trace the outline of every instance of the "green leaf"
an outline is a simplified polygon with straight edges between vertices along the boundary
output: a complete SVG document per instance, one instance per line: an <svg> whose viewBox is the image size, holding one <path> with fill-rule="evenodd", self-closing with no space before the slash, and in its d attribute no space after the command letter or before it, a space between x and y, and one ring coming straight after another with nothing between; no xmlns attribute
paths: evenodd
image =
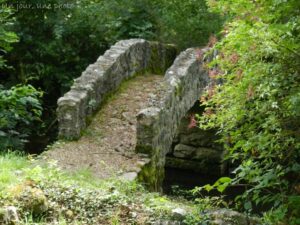
<svg viewBox="0 0 300 225"><path fill-rule="evenodd" d="M252 203L250 201L246 201L244 204L244 208L247 210L253 209L252 208Z"/></svg>
<svg viewBox="0 0 300 225"><path fill-rule="evenodd" d="M208 184L202 187L207 191L208 192L209 192L214 189L214 187Z"/></svg>

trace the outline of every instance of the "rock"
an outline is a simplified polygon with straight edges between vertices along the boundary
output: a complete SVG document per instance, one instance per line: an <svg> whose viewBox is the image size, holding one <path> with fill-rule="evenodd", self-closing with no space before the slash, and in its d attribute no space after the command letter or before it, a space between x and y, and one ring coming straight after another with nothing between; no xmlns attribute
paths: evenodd
<svg viewBox="0 0 300 225"><path fill-rule="evenodd" d="M121 179L123 179L127 181L133 181L137 178L138 174L135 172L127 172L129 173L125 173L121 175Z"/></svg>
<svg viewBox="0 0 300 225"><path fill-rule="evenodd" d="M122 150L123 149L119 146L118 146L113 149L117 152L121 152Z"/></svg>
<svg viewBox="0 0 300 225"><path fill-rule="evenodd" d="M132 118L130 117L130 113L128 112L123 112L122 115L123 119L131 124L134 124L132 122Z"/></svg>
<svg viewBox="0 0 300 225"><path fill-rule="evenodd" d="M137 213L135 212L131 212L131 217L133 218L137 218Z"/></svg>
<svg viewBox="0 0 300 225"><path fill-rule="evenodd" d="M197 127L189 128L190 121L190 117L189 116L185 116L181 121L176 136L180 139L180 143L182 144L191 145L195 147L217 147L215 146L219 145L214 142L218 139L215 130L204 130ZM201 113L200 111L196 113Z"/></svg>
<svg viewBox="0 0 300 225"><path fill-rule="evenodd" d="M161 219L156 221L150 222L148 223L151 225L182 225L182 222L180 221L176 221L164 219Z"/></svg>
<svg viewBox="0 0 300 225"><path fill-rule="evenodd" d="M112 113L112 117L117 117L118 111L116 110L115 109Z"/></svg>
<svg viewBox="0 0 300 225"><path fill-rule="evenodd" d="M176 208L172 210L172 214L174 219L176 220L180 220L181 221L186 217L187 213L185 209L180 208Z"/></svg>
<svg viewBox="0 0 300 225"><path fill-rule="evenodd" d="M15 225L19 224L19 219L17 211L17 208L13 206L6 206L5 208L1 209L0 210L0 223L3 224L11 225Z"/></svg>
<svg viewBox="0 0 300 225"><path fill-rule="evenodd" d="M179 137L180 136L176 135L175 136L173 139L173 144L178 144L180 141Z"/></svg>
<svg viewBox="0 0 300 225"><path fill-rule="evenodd" d="M160 109L155 107L152 107L141 110L136 117L137 119L137 124L136 131L137 135L136 150L138 153L142 153L151 155L153 150L152 146L153 140L153 134L156 133L155 127L155 123L157 122L159 117Z"/></svg>
<svg viewBox="0 0 300 225"><path fill-rule="evenodd" d="M197 148L192 146L181 144L179 144L175 146L173 155L176 157L181 158L199 161L204 160L205 160L212 163L220 163L220 162L222 158L222 152L214 149L213 148L209 148L201 147Z"/></svg>
<svg viewBox="0 0 300 225"><path fill-rule="evenodd" d="M214 210L207 213L207 215L210 219L211 220L210 224L215 225L256 225L260 224L259 220L251 218L248 217L248 216L238 212L228 209L217 209L219 210Z"/></svg>
<svg viewBox="0 0 300 225"><path fill-rule="evenodd" d="M215 134L210 132L211 131L205 131L198 129L197 132L190 133L184 134L186 133L182 133L179 135L180 143L185 144L196 146L212 147L216 145L215 143L216 139Z"/></svg>
<svg viewBox="0 0 300 225"><path fill-rule="evenodd" d="M197 149L194 147L187 145L182 144L178 144L177 146L176 144L173 155L176 157L181 158L191 158L189 157L193 156Z"/></svg>
<svg viewBox="0 0 300 225"><path fill-rule="evenodd" d="M16 170L15 173L16 176L21 176L23 173L24 172L20 170Z"/></svg>
<svg viewBox="0 0 300 225"><path fill-rule="evenodd" d="M48 203L47 199L42 190L28 186L27 185L19 197L19 201L21 201L23 205L23 207L32 212L33 214L38 215L43 213L47 211L48 209Z"/></svg>
<svg viewBox="0 0 300 225"><path fill-rule="evenodd" d="M196 160L204 160L204 159L211 163L220 163L222 159L222 152L211 148L200 147L199 149L198 147L194 153L194 154L191 158L191 159Z"/></svg>
<svg viewBox="0 0 300 225"><path fill-rule="evenodd" d="M148 96L150 97L148 98L155 99L156 97L156 95L152 93L151 92Z"/></svg>
<svg viewBox="0 0 300 225"><path fill-rule="evenodd" d="M69 219L73 219L74 218L74 214L73 211L69 210L68 209L65 213L65 216Z"/></svg>
<svg viewBox="0 0 300 225"><path fill-rule="evenodd" d="M137 116L138 121L143 124L146 125L150 126L151 125L158 119L159 113L161 110L159 108L153 107L149 107L151 108L147 108L140 111Z"/></svg>
<svg viewBox="0 0 300 225"><path fill-rule="evenodd" d="M120 94L124 97L128 97L129 95L125 93Z"/></svg>

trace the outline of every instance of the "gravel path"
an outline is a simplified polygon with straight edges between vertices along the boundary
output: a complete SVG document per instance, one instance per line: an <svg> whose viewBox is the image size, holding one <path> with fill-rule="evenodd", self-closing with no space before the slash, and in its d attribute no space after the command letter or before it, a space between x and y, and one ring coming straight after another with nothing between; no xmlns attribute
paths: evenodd
<svg viewBox="0 0 300 225"><path fill-rule="evenodd" d="M79 140L70 142L54 144L49 151L43 153L43 157L47 160L55 160L60 168L74 172L84 169L88 169L98 178L108 178L118 176L123 176L127 179L134 179L139 170L148 160L145 156L139 155L135 153L136 137L136 115L142 109L150 106L162 89L163 81L163 76L157 75L145 75L138 76L130 80L123 84L119 91L112 96L101 108L93 118L89 126Z"/></svg>

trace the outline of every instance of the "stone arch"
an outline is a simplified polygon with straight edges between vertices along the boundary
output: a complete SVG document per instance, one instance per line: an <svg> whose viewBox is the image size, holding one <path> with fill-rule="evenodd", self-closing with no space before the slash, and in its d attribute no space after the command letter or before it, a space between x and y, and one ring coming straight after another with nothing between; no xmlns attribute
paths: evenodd
<svg viewBox="0 0 300 225"><path fill-rule="evenodd" d="M137 116L137 142L136 151L147 155L151 160L143 169L138 178L147 185L151 189L160 190L162 182L164 178L164 169L166 156L171 147L172 143L181 120L199 98L209 84L210 80L207 71L204 67L204 61L198 57L198 53L199 49L190 48L180 54L176 59L173 65L166 71L164 82L164 89L158 98L154 101L153 106L142 110ZM204 48L200 51L206 51Z"/></svg>
<svg viewBox="0 0 300 225"><path fill-rule="evenodd" d="M136 75L142 74L148 71L154 72L157 74L162 73L169 67L159 88L159 93L152 98L148 108L142 109L136 116L137 120L136 127L136 143L135 147L136 154L145 158L147 163L142 165L137 175L139 180L146 184L151 189L160 190L162 182L164 178L164 171L166 156L169 151L178 128L182 119L199 98L209 84L210 80L207 71L204 67L205 60L199 57L200 50L202 54L209 49L199 49L191 48L184 51L175 59L176 55L176 48L171 45L166 45L155 42L151 42L141 39L132 39L118 42L107 51L104 55L99 57L97 61L86 69L79 78L75 79L74 83L70 91L58 100L58 106L57 111L59 126L59 134L60 138L69 139L78 139L88 123L88 118L93 115L104 101L108 95L117 90L122 82ZM171 67L171 65L174 59L176 60Z"/></svg>
<svg viewBox="0 0 300 225"><path fill-rule="evenodd" d="M134 76L147 72L154 72L158 74L163 74L166 69L171 65L176 56L176 48L172 45L163 44L156 42L152 42L141 39L132 39L128 40L123 40L118 42L106 51L104 55L99 57L97 61L93 64L88 66L81 76L75 80L71 90L58 100L57 114L59 125L59 137L65 139L79 139L82 131L86 128L88 117L98 110L99 107L104 101L108 95L117 90L122 82Z"/></svg>

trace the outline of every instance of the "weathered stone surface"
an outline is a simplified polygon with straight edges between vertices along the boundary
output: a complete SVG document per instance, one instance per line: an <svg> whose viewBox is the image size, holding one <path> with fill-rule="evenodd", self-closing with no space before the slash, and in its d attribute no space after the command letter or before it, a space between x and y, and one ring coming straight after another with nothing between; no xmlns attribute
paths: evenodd
<svg viewBox="0 0 300 225"><path fill-rule="evenodd" d="M11 225L15 225L19 224L19 218L17 210L17 208L13 206L7 206L2 209L0 207L0 223L2 224Z"/></svg>
<svg viewBox="0 0 300 225"><path fill-rule="evenodd" d="M201 160L203 159L208 161L212 163L221 163L222 159L222 152L211 148L199 147L196 151L194 155L193 155L191 159L194 160Z"/></svg>
<svg viewBox="0 0 300 225"><path fill-rule="evenodd" d="M151 155L152 151L153 151L152 147L153 135L156 131L155 123L159 118L160 109L155 107L151 107L153 108L147 108L139 112L137 116L137 134L141 134L143 136L137 139L138 152L141 153L145 153Z"/></svg>
<svg viewBox="0 0 300 225"><path fill-rule="evenodd" d="M207 131L198 129L198 131L196 132L185 134L179 134L180 143L195 146L212 147L216 146L215 140L216 142L216 137L214 133L211 131Z"/></svg>
<svg viewBox="0 0 300 225"><path fill-rule="evenodd" d="M137 137L136 152L147 154L151 160L144 168L138 176L142 181L155 189L158 189L163 179L165 159L166 154L170 152L173 140L178 132L178 128L181 120L199 97L209 83L209 76L203 66L204 61L197 58L197 49L187 49L178 56L173 64L166 73L159 92L151 96L150 101L146 108L140 111L137 116L137 122L136 131ZM139 39L133 39L119 42L113 46L104 55L99 57L97 62L87 68L80 77L76 79L70 91L65 96L58 100L58 105L59 135L64 138L71 139L79 138L82 131L87 125L86 118L92 115L108 94L116 90L123 81L135 75L149 70L161 72L168 67L174 58L176 52L174 46L160 44ZM206 149L195 149L192 148L191 152L180 150L176 151L176 155L182 158L189 156L191 160L195 161L197 159L201 165L206 163L213 159L218 162L220 153L216 153L212 148L212 158ZM188 136L186 141L183 140L182 144L192 141L195 147L199 147L197 142L199 136L196 137L193 132L188 131ZM204 134L205 138L201 138L202 143L201 147L211 147L211 135ZM132 117L124 112L120 118L126 122L132 122ZM179 139L184 139L185 137L179 135Z"/></svg>
<svg viewBox="0 0 300 225"><path fill-rule="evenodd" d="M138 125L137 134L137 144L136 148L137 152L147 153L151 157L152 165L151 171L153 172L151 178L147 177L143 177L143 181L153 187L162 182L166 154L170 151L172 143L181 120L199 97L209 82L209 77L206 70L202 67L203 61L197 58L197 50L191 48L181 53L176 59L174 63L167 71L165 75L164 88L163 93L153 102L153 106L150 108L156 108L156 112L155 116L144 113L146 109L141 112L140 113L137 118Z"/></svg>
<svg viewBox="0 0 300 225"><path fill-rule="evenodd" d="M47 198L43 192L43 191L37 188L32 188L34 187L27 186L27 188L26 186L19 197L18 197L22 203L25 208L30 210L34 215L39 215L47 211L49 206Z"/></svg>
<svg viewBox="0 0 300 225"><path fill-rule="evenodd" d="M220 210L216 210L208 212L207 215L210 219L210 224L215 225L257 225L261 224L260 221L254 218L249 218L248 216L238 212L228 209L218 209Z"/></svg>
<svg viewBox="0 0 300 225"><path fill-rule="evenodd" d="M221 149L218 143L216 143L218 137L215 130L205 130L201 129L198 127L193 127L191 128L189 127L191 115L196 114L201 115L203 111L204 110L200 107L200 103L197 101L189 112L182 119L178 128L177 135L176 135L179 140L178 143L189 145L196 147L210 147L217 148Z"/></svg>
<svg viewBox="0 0 300 225"><path fill-rule="evenodd" d="M176 208L172 210L172 214L174 219L178 221L180 221L184 220L187 214L187 211L185 209L181 208Z"/></svg>
<svg viewBox="0 0 300 225"><path fill-rule="evenodd" d="M175 146L173 155L176 157L181 158L192 158L195 153L197 150L197 148L192 146L181 144L179 144Z"/></svg>
<svg viewBox="0 0 300 225"><path fill-rule="evenodd" d="M127 181L133 181L137 178L138 174L137 172L130 172L123 174L121 177L121 179L123 179Z"/></svg>
<svg viewBox="0 0 300 225"><path fill-rule="evenodd" d="M200 106L200 102L196 100L196 102L193 106L186 114L181 120L180 124L178 127L175 138L174 137L171 150L168 154L170 163L173 168L184 169L190 168L194 171L205 171L206 175L216 175L221 176L226 170L226 164L223 160L223 147L215 141L219 138L218 137L215 130L205 130L201 129L195 125L191 126L191 122L195 117L196 114L201 116L204 110L203 106ZM173 159L175 158L184 159L184 161ZM217 167L220 174L216 173L216 169ZM220 171L220 164L222 164L222 168ZM179 162L177 166L175 162ZM194 162L198 160L198 163Z"/></svg>
<svg viewBox="0 0 300 225"><path fill-rule="evenodd" d="M220 163L222 159L222 152L211 148L201 147L199 147L197 148L189 145L179 144L177 146L176 144L173 154L173 156L180 158L182 158L194 160L204 160L202 159L209 161L213 163Z"/></svg>
<svg viewBox="0 0 300 225"><path fill-rule="evenodd" d="M117 89L123 81L135 75L139 74L148 70L162 73L169 67L176 56L176 48L171 45L166 45L155 42L151 42L141 39L131 39L117 42L116 44L106 51L104 55L99 57L97 61L93 64L88 66L81 76L75 80L71 90L58 100L58 104L57 113L59 125L59 137L69 139L76 139L80 137L82 131L87 125L86 121L87 117L93 114L108 95Z"/></svg>

